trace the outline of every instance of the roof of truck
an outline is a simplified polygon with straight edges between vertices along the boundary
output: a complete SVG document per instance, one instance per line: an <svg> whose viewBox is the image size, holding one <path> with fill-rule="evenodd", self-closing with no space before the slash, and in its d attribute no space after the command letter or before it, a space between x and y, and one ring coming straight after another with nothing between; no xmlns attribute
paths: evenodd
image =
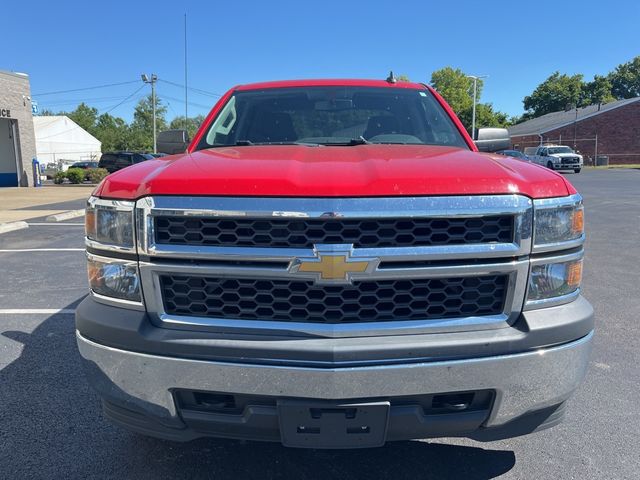
<svg viewBox="0 0 640 480"><path fill-rule="evenodd" d="M425 89L425 85L413 82L398 81L394 83L383 80L361 79L305 79L301 80L271 81L247 84L237 86L234 90L255 90L273 88L302 87L315 86L353 86L376 87L401 88L414 89Z"/></svg>

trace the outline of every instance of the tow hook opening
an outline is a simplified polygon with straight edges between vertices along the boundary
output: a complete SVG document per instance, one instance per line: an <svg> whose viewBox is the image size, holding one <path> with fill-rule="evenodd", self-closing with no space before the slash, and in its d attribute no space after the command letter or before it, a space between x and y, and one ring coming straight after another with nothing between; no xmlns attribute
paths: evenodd
<svg viewBox="0 0 640 480"><path fill-rule="evenodd" d="M434 395L432 402L432 408L437 409L442 409L448 411L463 411L468 409L473 402L474 396L473 391L468 393L462 393L438 395Z"/></svg>

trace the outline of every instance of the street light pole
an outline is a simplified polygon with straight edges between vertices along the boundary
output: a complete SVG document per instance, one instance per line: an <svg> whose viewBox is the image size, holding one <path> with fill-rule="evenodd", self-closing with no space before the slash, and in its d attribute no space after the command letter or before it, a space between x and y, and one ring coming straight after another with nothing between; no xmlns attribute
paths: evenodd
<svg viewBox="0 0 640 480"><path fill-rule="evenodd" d="M157 137L156 114L156 98L155 85L158 79L157 74L151 74L150 78L146 74L142 74L141 77L144 83L151 84L152 96L153 134L153 152L157 154Z"/></svg>
<svg viewBox="0 0 640 480"><path fill-rule="evenodd" d="M476 140L475 126L476 122L476 115L477 93L477 80L483 78L487 78L487 75L476 76L472 75L467 75L467 78L473 79L473 96L472 119L472 140Z"/></svg>
<svg viewBox="0 0 640 480"><path fill-rule="evenodd" d="M475 140L475 130L476 114L477 92L477 77L474 76L473 79L473 99L472 120L472 140Z"/></svg>

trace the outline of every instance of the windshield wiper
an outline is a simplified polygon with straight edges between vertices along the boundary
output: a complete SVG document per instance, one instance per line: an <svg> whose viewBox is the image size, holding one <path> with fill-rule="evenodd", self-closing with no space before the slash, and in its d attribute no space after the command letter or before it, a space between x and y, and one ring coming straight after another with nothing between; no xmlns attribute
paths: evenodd
<svg viewBox="0 0 640 480"><path fill-rule="evenodd" d="M373 143L369 141L362 136L361 136L357 138L352 138L347 141L341 142L333 142L323 143L323 145L332 146L353 146L369 144Z"/></svg>
<svg viewBox="0 0 640 480"><path fill-rule="evenodd" d="M426 145L425 143L411 142L370 142L377 145Z"/></svg>
<svg viewBox="0 0 640 480"><path fill-rule="evenodd" d="M319 146L319 144L317 143L309 142L287 141L275 141L273 142L250 142L247 144L254 145L293 145L314 146Z"/></svg>
<svg viewBox="0 0 640 480"><path fill-rule="evenodd" d="M239 140L234 143L224 144L214 144L207 148L221 148L239 146L250 146L255 145L254 143L248 140Z"/></svg>
<svg viewBox="0 0 640 480"><path fill-rule="evenodd" d="M253 142L249 140L239 140L234 143L226 144L215 144L208 148L220 148L224 147L245 146L258 146L281 145L293 145L314 146L318 146L321 144L309 142L283 141L279 142Z"/></svg>

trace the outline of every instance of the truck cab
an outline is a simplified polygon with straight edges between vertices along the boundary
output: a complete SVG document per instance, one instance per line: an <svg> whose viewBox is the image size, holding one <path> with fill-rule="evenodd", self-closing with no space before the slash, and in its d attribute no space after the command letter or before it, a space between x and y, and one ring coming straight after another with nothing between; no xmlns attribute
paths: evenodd
<svg viewBox="0 0 640 480"><path fill-rule="evenodd" d="M530 163L492 153L510 146L506 129L481 130L475 143L441 96L429 86L409 82L331 79L286 81L234 86L219 100L191 142L183 130L159 134L158 149L171 155L141 162L111 174L96 188L87 204L85 237L90 294L76 309L76 339L89 382L99 394L105 416L117 424L143 434L181 442L208 436L271 441L298 448L358 448L382 446L386 441L459 436L485 441L522 435L556 425L563 417L568 401L586 374L593 333L593 308L580 293L585 235L583 198L562 175Z"/></svg>
<svg viewBox="0 0 640 480"><path fill-rule="evenodd" d="M532 161L553 170L572 170L576 173L580 172L583 166L583 157L568 146L557 145L538 146L532 156L530 155Z"/></svg>

